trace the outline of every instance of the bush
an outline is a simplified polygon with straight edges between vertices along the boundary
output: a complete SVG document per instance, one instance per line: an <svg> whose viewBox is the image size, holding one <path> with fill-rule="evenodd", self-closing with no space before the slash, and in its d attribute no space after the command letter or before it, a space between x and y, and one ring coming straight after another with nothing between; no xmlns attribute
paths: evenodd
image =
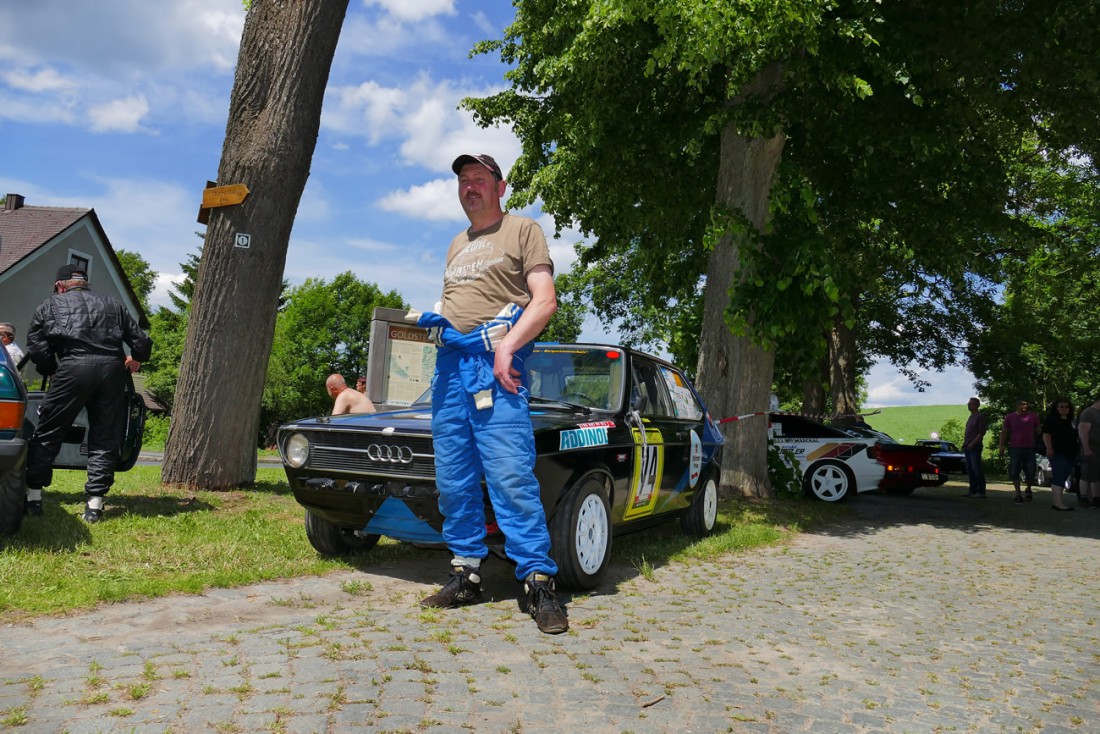
<svg viewBox="0 0 1100 734"><path fill-rule="evenodd" d="M953 418L944 422L940 429L940 438L960 446L962 445L964 434L964 426L962 422L957 419Z"/></svg>
<svg viewBox="0 0 1100 734"><path fill-rule="evenodd" d="M791 452L784 450L769 442L768 446L767 467L769 480L774 491L778 494L800 495L802 484L802 472L798 461Z"/></svg>
<svg viewBox="0 0 1100 734"><path fill-rule="evenodd" d="M154 450L163 450L166 442L170 420L170 416L160 415L147 415L143 435L143 448Z"/></svg>

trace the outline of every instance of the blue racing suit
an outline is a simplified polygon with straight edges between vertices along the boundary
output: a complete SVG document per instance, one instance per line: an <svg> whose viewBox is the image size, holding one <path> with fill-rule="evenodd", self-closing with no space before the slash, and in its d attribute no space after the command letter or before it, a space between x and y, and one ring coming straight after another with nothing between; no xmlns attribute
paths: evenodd
<svg viewBox="0 0 1100 734"><path fill-rule="evenodd" d="M462 335L443 317L433 312L420 315L417 324L428 329L439 347L432 387L432 425L439 504L444 519L443 537L453 555L472 558L487 557L484 501L481 482L484 475L498 525L505 536L505 553L517 563L516 576L521 581L534 572L556 575L558 567L550 557L550 539L534 467L536 455L526 387L520 387L518 395L505 391L493 375L494 348L500 337L517 321L523 310L512 304L496 318ZM529 344L516 353L513 366L521 372L520 381L525 378L524 360L533 348Z"/></svg>

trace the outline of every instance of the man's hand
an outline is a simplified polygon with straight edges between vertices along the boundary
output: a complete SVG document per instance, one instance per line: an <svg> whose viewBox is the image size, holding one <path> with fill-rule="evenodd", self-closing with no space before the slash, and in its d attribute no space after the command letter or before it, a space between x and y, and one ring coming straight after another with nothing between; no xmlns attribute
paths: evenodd
<svg viewBox="0 0 1100 734"><path fill-rule="evenodd" d="M132 359L130 356L126 356L124 361L125 366L131 373L135 373L139 371L142 363Z"/></svg>
<svg viewBox="0 0 1100 734"><path fill-rule="evenodd" d="M513 353L510 349L504 348L498 348L494 357L494 376L504 389L509 393L516 394L521 383L516 378L520 377L521 372L512 366Z"/></svg>

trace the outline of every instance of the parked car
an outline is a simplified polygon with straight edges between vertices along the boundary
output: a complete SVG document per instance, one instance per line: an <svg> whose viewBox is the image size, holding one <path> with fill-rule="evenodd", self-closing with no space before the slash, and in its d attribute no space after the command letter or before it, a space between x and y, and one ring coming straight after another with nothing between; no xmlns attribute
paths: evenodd
<svg viewBox="0 0 1100 734"><path fill-rule="evenodd" d="M930 459L932 463L939 467L942 472L963 474L967 473L964 454L954 443L939 439L920 439L915 443L919 446L924 446L934 449Z"/></svg>
<svg viewBox="0 0 1100 734"><path fill-rule="evenodd" d="M26 462L28 443L38 422L38 407L45 395L41 390L28 391L6 350L0 347L0 535L12 535L18 531L23 519L26 494ZM116 471L127 471L135 464L141 449L145 415L145 404L134 390L132 380L127 371L127 398L129 406L124 442ZM86 469L88 454L86 434L88 427L86 411L82 411L67 432L60 452L53 465L56 469Z"/></svg>
<svg viewBox="0 0 1100 734"><path fill-rule="evenodd" d="M594 588L605 575L613 537L679 517L684 531L692 535L708 535L715 526L722 437L688 378L671 363L621 346L539 343L526 362L537 457L535 468L548 521L560 584L580 589ZM279 427L277 442L294 497L305 509L305 533L316 551L328 555L371 549L381 536L433 547L444 547L435 476L429 394L407 409L382 413L308 418ZM503 553L503 541L486 492L487 541L497 554Z"/></svg>
<svg viewBox="0 0 1100 734"><path fill-rule="evenodd" d="M890 494L910 494L920 486L939 486L948 479L929 460L931 449L901 444L882 432L859 426L826 425L802 416L774 413L770 417L769 433L774 443L797 458L802 471L804 493L825 501L842 501L851 495L880 489Z"/></svg>
<svg viewBox="0 0 1100 734"><path fill-rule="evenodd" d="M1049 487L1052 471L1050 460L1045 454L1036 452L1036 481L1035 486L1040 487ZM1074 464L1065 484L1065 490L1074 494L1079 494L1079 486L1081 466L1079 461Z"/></svg>
<svg viewBox="0 0 1100 734"><path fill-rule="evenodd" d="M829 502L842 501L852 494L876 490L885 475L885 468L875 457L874 448L880 439L860 436L817 422L806 417L772 412L769 416L769 436L774 445L797 460L803 477L803 490L807 495Z"/></svg>

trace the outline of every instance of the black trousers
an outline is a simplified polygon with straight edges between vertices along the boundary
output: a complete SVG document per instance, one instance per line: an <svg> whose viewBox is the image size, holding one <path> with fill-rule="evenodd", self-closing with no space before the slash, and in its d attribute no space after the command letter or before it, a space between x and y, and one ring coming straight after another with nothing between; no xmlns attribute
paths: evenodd
<svg viewBox="0 0 1100 734"><path fill-rule="evenodd" d="M28 448L27 486L33 488L47 487L52 483L52 465L61 449L63 438L82 408L87 408L89 427L87 439L88 449L88 478L85 487L85 494L104 496L114 483L114 474L125 432L126 410L125 367L121 358L96 356L63 358L50 384L40 410L39 422Z"/></svg>

